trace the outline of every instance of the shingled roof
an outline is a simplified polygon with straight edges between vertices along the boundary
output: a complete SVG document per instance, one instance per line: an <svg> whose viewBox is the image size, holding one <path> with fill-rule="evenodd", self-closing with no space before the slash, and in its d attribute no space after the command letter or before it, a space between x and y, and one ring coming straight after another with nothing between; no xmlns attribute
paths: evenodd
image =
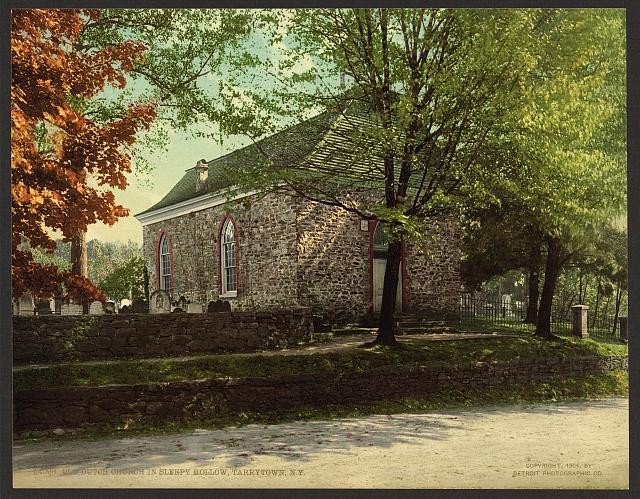
<svg viewBox="0 0 640 499"><path fill-rule="evenodd" d="M178 183L157 203L138 215L144 214L210 193L215 193L233 186L234 182L226 172L235 171L248 166L257 166L267 158L272 169L294 170L302 178L307 178L310 183L318 182L323 185L327 182L347 185L353 188L382 188L384 176L381 138L376 138L375 127L368 111L357 104L353 104L344 112L327 111L223 156L207 162L208 174L204 188L196 189L198 172L195 167L188 169ZM421 175L412 175L409 184L409 191L415 191L423 180ZM432 150L425 161L437 161L437 152ZM395 175L398 182L400 169L396 167ZM432 172L428 170L427 183ZM428 154L423 150L422 155Z"/></svg>
<svg viewBox="0 0 640 499"><path fill-rule="evenodd" d="M232 181L224 174L225 170L237 168L260 161L267 155L273 164L280 167L293 167L301 165L317 146L340 115L339 113L327 111L272 135L262 139L255 144L251 144L208 162L208 175L206 184L203 189L196 191L197 177L198 173L195 167L188 169L175 186L157 203L139 214L140 215L209 193L213 193L232 186Z"/></svg>

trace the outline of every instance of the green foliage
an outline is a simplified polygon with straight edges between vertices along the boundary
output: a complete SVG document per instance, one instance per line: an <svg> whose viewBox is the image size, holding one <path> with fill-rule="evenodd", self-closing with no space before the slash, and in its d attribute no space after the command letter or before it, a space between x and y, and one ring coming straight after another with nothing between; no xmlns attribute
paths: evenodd
<svg viewBox="0 0 640 499"><path fill-rule="evenodd" d="M519 170L512 188L513 196L523 201L548 237L559 238L572 250L583 246L597 227L624 213L626 201L626 115L625 20L623 11L611 9L557 10L545 18L544 43L530 45L531 72L528 78L517 81L522 95L511 115L511 140L508 150Z"/></svg>
<svg viewBox="0 0 640 499"><path fill-rule="evenodd" d="M117 301L131 296L133 298L144 297L144 260L139 256L133 256L127 261L121 264L98 283L98 287L111 299Z"/></svg>
<svg viewBox="0 0 640 499"><path fill-rule="evenodd" d="M92 50L108 47L126 40L140 41L147 47L145 59L136 64L128 75L131 83L123 90L105 92L97 98L83 103L85 114L98 122L109 121L122 116L131 102L138 100L147 100L158 104L158 115L150 132L140 137L131 151L135 159L136 173L149 180L153 165L145 159L145 151L156 151L166 148L175 129L190 131L195 136L218 137L215 125L223 122L219 89L227 80L225 72L247 62L240 56L243 51L241 44L255 28L257 12L243 9L103 9L99 19L90 23L82 33L79 44Z"/></svg>
<svg viewBox="0 0 640 499"><path fill-rule="evenodd" d="M62 270L70 270L71 264L68 258L65 258L56 252L50 253L41 248L38 247L34 248L30 248L34 261L39 264L44 265L52 265Z"/></svg>
<svg viewBox="0 0 640 499"><path fill-rule="evenodd" d="M87 242L87 252L88 274L90 281L96 285L112 273L120 266L133 259L142 257L142 251L139 245L132 241L124 243L118 241L114 242L102 241L93 239ZM56 240L56 248L52 257L55 264L61 268L65 269L70 268L71 254L71 243L60 240Z"/></svg>
<svg viewBox="0 0 640 499"><path fill-rule="evenodd" d="M598 317L626 315L627 311L627 304L625 298L628 284L627 261L627 233L612 227L604 227L594 235L591 244L578 254L570 266L565 268L559 279L557 296L555 301L557 309L568 315L570 306L580 303L589 306L589 315L591 319L591 324L596 324Z"/></svg>

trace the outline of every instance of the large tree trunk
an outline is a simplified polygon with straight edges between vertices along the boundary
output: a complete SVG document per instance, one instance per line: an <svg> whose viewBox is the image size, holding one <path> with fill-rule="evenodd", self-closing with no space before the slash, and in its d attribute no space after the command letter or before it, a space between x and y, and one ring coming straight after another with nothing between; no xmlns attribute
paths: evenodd
<svg viewBox="0 0 640 499"><path fill-rule="evenodd" d="M532 324L536 324L537 320L538 310L540 274L540 264L541 256L540 247L538 246L533 248L531 254L531 259L529 267L528 290L528 303L525 323Z"/></svg>
<svg viewBox="0 0 640 499"><path fill-rule="evenodd" d="M547 242L547 256L545 268L545 275L538 313L538 319L535 334L546 338L551 337L551 313L553 298L557 281L560 271L560 263L561 243L559 239L555 238L549 238Z"/></svg>
<svg viewBox="0 0 640 499"><path fill-rule="evenodd" d="M76 275L88 278L88 264L86 240L86 233L80 230L71 241L71 249L70 253L71 261L71 272ZM89 303L85 301L82 304L84 313L89 313Z"/></svg>
<svg viewBox="0 0 640 499"><path fill-rule="evenodd" d="M402 240L389 242L384 281L383 294L379 322L379 328L377 337L375 343L386 345L393 345L397 344L395 337L395 321L394 317L397 295L397 289L402 252Z"/></svg>

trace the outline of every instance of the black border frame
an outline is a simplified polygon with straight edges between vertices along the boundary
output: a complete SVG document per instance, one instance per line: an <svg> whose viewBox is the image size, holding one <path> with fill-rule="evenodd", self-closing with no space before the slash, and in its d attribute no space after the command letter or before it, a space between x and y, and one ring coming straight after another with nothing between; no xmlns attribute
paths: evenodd
<svg viewBox="0 0 640 499"><path fill-rule="evenodd" d="M0 293L0 497L12 498L43 497L59 498L76 497L261 497L280 497L283 493L314 497L324 497L328 494L349 497L435 496L440 497L510 497L514 495L529 497L630 497L640 489L640 463L638 459L640 437L639 418L640 413L639 400L636 392L640 386L639 353L635 337L640 332L640 302L640 137L640 79L638 64L640 60L640 6L637 0L438 0L427 3L434 7L502 7L506 8L547 7L585 8L593 7L626 8L627 18L628 193L629 315L629 369L630 401L629 424L630 474L629 491L597 490L538 490L524 489L444 490L426 489L422 490L274 489L267 490L253 489L12 489L12 376L11 293L10 264L11 260L10 129L10 12L12 8L60 8L83 7L106 8L124 7L133 8L176 8L235 7L254 8L331 7L416 7L425 5L425 0L195 0L139 0L135 3L124 0L7 0L0 2L0 65L0 116L2 120L0 140Z"/></svg>

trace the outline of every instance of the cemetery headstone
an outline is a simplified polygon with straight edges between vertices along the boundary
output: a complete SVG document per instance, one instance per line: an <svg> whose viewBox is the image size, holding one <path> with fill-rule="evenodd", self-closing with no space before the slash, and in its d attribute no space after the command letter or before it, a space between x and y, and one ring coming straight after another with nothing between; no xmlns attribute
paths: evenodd
<svg viewBox="0 0 640 499"><path fill-rule="evenodd" d="M82 315L83 313L83 306L80 304L69 303L67 304L62 304L61 307L61 315Z"/></svg>
<svg viewBox="0 0 640 499"><path fill-rule="evenodd" d="M62 309L63 301L61 297L56 297L54 301L54 306L55 314L60 315L61 315L62 311Z"/></svg>
<svg viewBox="0 0 640 499"><path fill-rule="evenodd" d="M187 300L184 296L180 296L176 305L177 307L183 310L186 310L188 302Z"/></svg>
<svg viewBox="0 0 640 499"><path fill-rule="evenodd" d="M50 300L38 300L36 307L38 315L45 315L52 314L52 312Z"/></svg>
<svg viewBox="0 0 640 499"><path fill-rule="evenodd" d="M207 308L207 313L211 313L230 312L231 308L229 301L225 300L226 301L218 300L209 302Z"/></svg>
<svg viewBox="0 0 640 499"><path fill-rule="evenodd" d="M104 314L104 310L103 303L100 301L94 301L90 304L89 309L89 314L94 315L102 315Z"/></svg>
<svg viewBox="0 0 640 499"><path fill-rule="evenodd" d="M202 304L198 303L189 303L187 306L187 313L203 313L203 308Z"/></svg>
<svg viewBox="0 0 640 499"><path fill-rule="evenodd" d="M35 306L32 294L25 294L20 296L19 301L19 315L33 315Z"/></svg>
<svg viewBox="0 0 640 499"><path fill-rule="evenodd" d="M156 314L163 313L169 313L171 310L171 303L169 294L164 290L160 289L153 292L150 297L149 304L149 309L150 313Z"/></svg>

